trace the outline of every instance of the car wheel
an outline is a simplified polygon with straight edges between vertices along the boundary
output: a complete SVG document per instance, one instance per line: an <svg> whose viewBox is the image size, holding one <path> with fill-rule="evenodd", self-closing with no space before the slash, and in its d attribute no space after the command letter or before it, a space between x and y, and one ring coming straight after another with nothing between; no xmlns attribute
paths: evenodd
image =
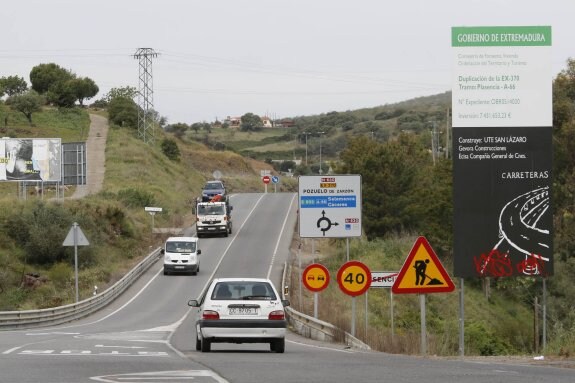
<svg viewBox="0 0 575 383"><path fill-rule="evenodd" d="M229 229L229 233L231 236L232 232L232 228L230 225Z"/></svg>
<svg viewBox="0 0 575 383"><path fill-rule="evenodd" d="M273 340L270 344L270 350L273 352L280 353L284 353L285 349L285 339L281 338L283 339L279 339Z"/></svg>
<svg viewBox="0 0 575 383"><path fill-rule="evenodd" d="M210 352L211 350L211 341L208 339L202 337L201 342L201 352Z"/></svg>
<svg viewBox="0 0 575 383"><path fill-rule="evenodd" d="M201 349L201 341L196 333L196 345L195 347L196 351L200 351Z"/></svg>
<svg viewBox="0 0 575 383"><path fill-rule="evenodd" d="M164 269L163 273L164 275L168 275L170 273L168 271Z"/></svg>

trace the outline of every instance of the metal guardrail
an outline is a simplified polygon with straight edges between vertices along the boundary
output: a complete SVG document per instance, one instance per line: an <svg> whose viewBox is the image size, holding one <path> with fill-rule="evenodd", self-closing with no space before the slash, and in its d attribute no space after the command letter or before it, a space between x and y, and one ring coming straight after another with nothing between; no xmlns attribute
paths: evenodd
<svg viewBox="0 0 575 383"><path fill-rule="evenodd" d="M157 261L159 254L160 248L157 248L133 268L126 275L105 291L92 297L76 303L47 309L18 311L6 311L0 312L0 330L11 330L50 326L70 322L85 317L109 304L117 298Z"/></svg>
<svg viewBox="0 0 575 383"><path fill-rule="evenodd" d="M331 342L341 342L355 349L367 350L371 350L371 347L355 337L330 323L323 321L299 312L288 306L286 309L287 318L292 330L305 337L317 340ZM282 276L282 286L286 287L286 275L288 275L288 265L284 263L284 268ZM286 300L285 288L282 288L282 296Z"/></svg>

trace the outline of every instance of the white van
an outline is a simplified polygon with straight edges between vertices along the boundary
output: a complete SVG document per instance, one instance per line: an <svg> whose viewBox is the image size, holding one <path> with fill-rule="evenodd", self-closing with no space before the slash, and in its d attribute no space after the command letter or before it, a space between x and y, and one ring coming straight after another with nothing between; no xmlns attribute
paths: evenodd
<svg viewBox="0 0 575 383"><path fill-rule="evenodd" d="M169 237L160 252L164 257L164 275L167 275L173 272L176 273L190 273L195 276L200 269L200 257L201 251L199 248L199 241L197 237Z"/></svg>

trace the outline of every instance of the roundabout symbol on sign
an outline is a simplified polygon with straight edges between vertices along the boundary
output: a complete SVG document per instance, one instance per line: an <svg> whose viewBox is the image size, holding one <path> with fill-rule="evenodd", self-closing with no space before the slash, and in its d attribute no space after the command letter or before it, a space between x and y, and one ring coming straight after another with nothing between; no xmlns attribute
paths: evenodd
<svg viewBox="0 0 575 383"><path fill-rule="evenodd" d="M342 265L337 274L337 281L340 288L344 293L353 297L361 295L367 291L370 287L371 281L371 273L368 267L362 263L357 261L350 261Z"/></svg>

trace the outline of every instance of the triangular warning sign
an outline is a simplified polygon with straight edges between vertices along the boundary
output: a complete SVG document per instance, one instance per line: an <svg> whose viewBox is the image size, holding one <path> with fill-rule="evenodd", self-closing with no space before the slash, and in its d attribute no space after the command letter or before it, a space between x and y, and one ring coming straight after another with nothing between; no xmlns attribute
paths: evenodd
<svg viewBox="0 0 575 383"><path fill-rule="evenodd" d="M89 246L89 242L80 227L75 223L69 231L64 241L62 246ZM74 232L76 229L76 238L74 238Z"/></svg>
<svg viewBox="0 0 575 383"><path fill-rule="evenodd" d="M396 279L392 287L392 292L396 294L409 293L426 293L449 292L453 291L455 287L452 281L425 237L419 237L416 241Z"/></svg>

